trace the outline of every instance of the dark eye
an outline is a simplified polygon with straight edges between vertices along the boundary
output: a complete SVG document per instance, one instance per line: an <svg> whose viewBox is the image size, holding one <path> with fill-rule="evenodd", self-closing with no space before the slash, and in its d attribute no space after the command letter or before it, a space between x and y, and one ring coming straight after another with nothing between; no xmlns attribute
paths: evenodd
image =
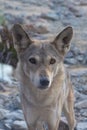
<svg viewBox="0 0 87 130"><path fill-rule="evenodd" d="M31 64L36 64L36 59L34 58L30 58L29 61Z"/></svg>
<svg viewBox="0 0 87 130"><path fill-rule="evenodd" d="M50 64L55 64L56 63L56 59L52 58L50 60Z"/></svg>

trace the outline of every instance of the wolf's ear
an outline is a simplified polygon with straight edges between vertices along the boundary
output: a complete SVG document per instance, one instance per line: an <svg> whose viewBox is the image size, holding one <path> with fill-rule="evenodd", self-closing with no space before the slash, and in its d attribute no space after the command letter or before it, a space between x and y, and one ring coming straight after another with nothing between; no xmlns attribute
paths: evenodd
<svg viewBox="0 0 87 130"><path fill-rule="evenodd" d="M15 24L12 28L13 41L15 46L17 47L15 48L22 50L27 48L29 44L30 45L32 42L29 37L28 35L20 24Z"/></svg>
<svg viewBox="0 0 87 130"><path fill-rule="evenodd" d="M57 50L58 50L60 54L65 55L69 50L70 46L70 42L72 38L73 34L73 30L72 27L69 26L67 27L61 32L60 33L58 36L56 36L55 40L52 42L53 46L54 44Z"/></svg>

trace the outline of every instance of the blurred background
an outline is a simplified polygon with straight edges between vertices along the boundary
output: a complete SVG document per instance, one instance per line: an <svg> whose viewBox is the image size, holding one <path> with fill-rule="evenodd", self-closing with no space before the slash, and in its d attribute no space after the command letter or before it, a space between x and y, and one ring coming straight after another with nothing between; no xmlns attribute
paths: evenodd
<svg viewBox="0 0 87 130"><path fill-rule="evenodd" d="M45 40L46 39L52 39L61 31L67 26L69 25L73 27L74 33L73 38L71 44L71 48L68 54L66 55L64 63L69 67L69 71L71 76L71 78L75 92L75 112L77 123L77 130L87 130L87 0L39 0L41 1L35 0L0 0L0 130L27 130L23 115L21 108L19 95L18 88L18 83L15 79L13 75L14 75L14 69L16 68L18 60L16 52L13 46L13 42L11 30L12 26L16 23L19 23L25 25L26 30L28 33L32 38ZM66 121L64 117L63 116L62 119L65 123ZM65 128L65 130L67 126L64 126L63 129ZM62 125L60 129L61 130L62 130Z"/></svg>

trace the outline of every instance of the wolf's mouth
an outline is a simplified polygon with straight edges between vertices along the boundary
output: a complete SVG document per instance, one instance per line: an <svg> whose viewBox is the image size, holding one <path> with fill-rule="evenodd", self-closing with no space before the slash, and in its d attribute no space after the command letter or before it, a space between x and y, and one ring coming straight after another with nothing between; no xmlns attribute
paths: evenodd
<svg viewBox="0 0 87 130"><path fill-rule="evenodd" d="M37 87L42 90L47 89L48 89L48 86L44 86L41 85Z"/></svg>

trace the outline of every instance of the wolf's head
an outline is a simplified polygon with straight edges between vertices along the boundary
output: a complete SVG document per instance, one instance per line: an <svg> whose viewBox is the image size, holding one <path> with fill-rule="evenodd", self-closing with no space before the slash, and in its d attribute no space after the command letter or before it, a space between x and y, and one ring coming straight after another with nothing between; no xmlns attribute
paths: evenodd
<svg viewBox="0 0 87 130"><path fill-rule="evenodd" d="M33 85L33 86L41 89L45 89L50 87L52 82L54 78L58 73L61 66L61 63L63 63L63 60L65 55L68 51L70 47L70 41L72 37L73 33L72 27L68 27L66 28L55 38L53 42L49 42L49 43L45 41L41 42L43 41L36 42L32 41L21 25L17 24L15 25L14 25L12 29L14 45L18 54L19 60L21 63L22 69L25 74L26 77L29 78L29 79Z"/></svg>

